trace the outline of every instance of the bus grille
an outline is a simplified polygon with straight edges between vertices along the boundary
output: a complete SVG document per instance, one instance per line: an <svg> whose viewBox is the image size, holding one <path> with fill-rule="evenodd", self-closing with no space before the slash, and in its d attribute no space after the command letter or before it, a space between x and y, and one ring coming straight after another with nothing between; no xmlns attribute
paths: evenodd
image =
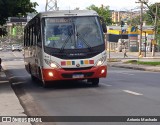
<svg viewBox="0 0 160 125"><path fill-rule="evenodd" d="M85 73L80 73L84 75L84 79L86 77L90 77L95 73L93 72L89 72ZM72 72L72 74L64 73L62 75L63 78L72 78L73 74Z"/></svg>
<svg viewBox="0 0 160 125"><path fill-rule="evenodd" d="M83 67L79 68L63 68L64 70L69 71L74 70L72 71L79 70L87 70L93 68L91 67Z"/></svg>

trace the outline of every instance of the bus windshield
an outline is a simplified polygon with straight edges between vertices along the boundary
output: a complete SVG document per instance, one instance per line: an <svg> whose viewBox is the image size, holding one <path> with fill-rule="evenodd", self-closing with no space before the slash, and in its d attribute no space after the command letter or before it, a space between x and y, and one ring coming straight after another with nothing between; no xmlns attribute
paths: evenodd
<svg viewBox="0 0 160 125"><path fill-rule="evenodd" d="M97 17L59 17L57 18L45 18L44 31L44 44L46 47L57 48L61 50L68 49L79 49L90 48L98 46L104 44L102 33L101 29L99 24L100 24Z"/></svg>

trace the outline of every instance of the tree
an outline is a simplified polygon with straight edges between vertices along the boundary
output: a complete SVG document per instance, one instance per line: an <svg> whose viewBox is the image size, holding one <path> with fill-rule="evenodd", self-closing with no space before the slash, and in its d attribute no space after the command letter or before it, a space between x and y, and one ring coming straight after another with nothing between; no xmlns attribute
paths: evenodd
<svg viewBox="0 0 160 125"><path fill-rule="evenodd" d="M2 27L4 28L0 28L0 36L6 36L7 34L6 27Z"/></svg>
<svg viewBox="0 0 160 125"><path fill-rule="evenodd" d="M149 9L146 13L145 17L146 21L147 24L150 25L155 25L155 17L157 17L156 29L158 34L160 34L160 8L159 10L160 4L158 3L152 4L149 6L146 2L146 4ZM156 7L157 5L157 9L158 9L156 14Z"/></svg>
<svg viewBox="0 0 160 125"><path fill-rule="evenodd" d="M35 2L30 2L30 0L0 0L0 25L4 25L8 19L8 17L26 16L28 12L29 13L38 12L35 9L35 8L38 4Z"/></svg>
<svg viewBox="0 0 160 125"><path fill-rule="evenodd" d="M108 6L106 7L103 6L99 7L94 6L96 5L92 5L86 8L89 10L93 10L97 12L100 17L101 15L104 19L104 22L108 25L112 24L111 14Z"/></svg>
<svg viewBox="0 0 160 125"><path fill-rule="evenodd" d="M159 3L152 4L150 5L149 6L147 2L144 2L144 3L148 8L149 9L148 12L149 13L155 17L156 15L157 17L157 19L160 20L160 11L159 9L157 15L156 13L156 5L160 6L158 5L160 5Z"/></svg>
<svg viewBox="0 0 160 125"><path fill-rule="evenodd" d="M160 10L159 8L156 15L156 4L156 3L149 6L149 11L148 9L145 15L145 19L147 23L147 24L152 25L154 25L155 16L157 16L158 20L160 17Z"/></svg>

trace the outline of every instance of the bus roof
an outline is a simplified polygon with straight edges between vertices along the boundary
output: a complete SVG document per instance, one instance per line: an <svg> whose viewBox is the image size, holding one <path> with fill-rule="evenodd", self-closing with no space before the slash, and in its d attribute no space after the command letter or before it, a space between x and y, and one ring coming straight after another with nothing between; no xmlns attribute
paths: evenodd
<svg viewBox="0 0 160 125"><path fill-rule="evenodd" d="M42 12L38 14L40 17L58 17L73 16L98 16L97 12L96 12L92 10L56 10L58 11L54 11Z"/></svg>

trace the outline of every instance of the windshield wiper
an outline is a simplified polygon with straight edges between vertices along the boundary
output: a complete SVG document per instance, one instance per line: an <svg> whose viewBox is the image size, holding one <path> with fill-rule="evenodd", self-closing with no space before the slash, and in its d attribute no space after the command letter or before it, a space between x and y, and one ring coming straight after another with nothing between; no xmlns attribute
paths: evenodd
<svg viewBox="0 0 160 125"><path fill-rule="evenodd" d="M92 48L87 42L81 35L81 34L77 32L76 36L84 42L88 47L91 52Z"/></svg>
<svg viewBox="0 0 160 125"><path fill-rule="evenodd" d="M70 40L73 33L70 33L64 42L64 43L61 48L60 51L60 53L63 52L64 49L66 45L69 40L69 38Z"/></svg>

